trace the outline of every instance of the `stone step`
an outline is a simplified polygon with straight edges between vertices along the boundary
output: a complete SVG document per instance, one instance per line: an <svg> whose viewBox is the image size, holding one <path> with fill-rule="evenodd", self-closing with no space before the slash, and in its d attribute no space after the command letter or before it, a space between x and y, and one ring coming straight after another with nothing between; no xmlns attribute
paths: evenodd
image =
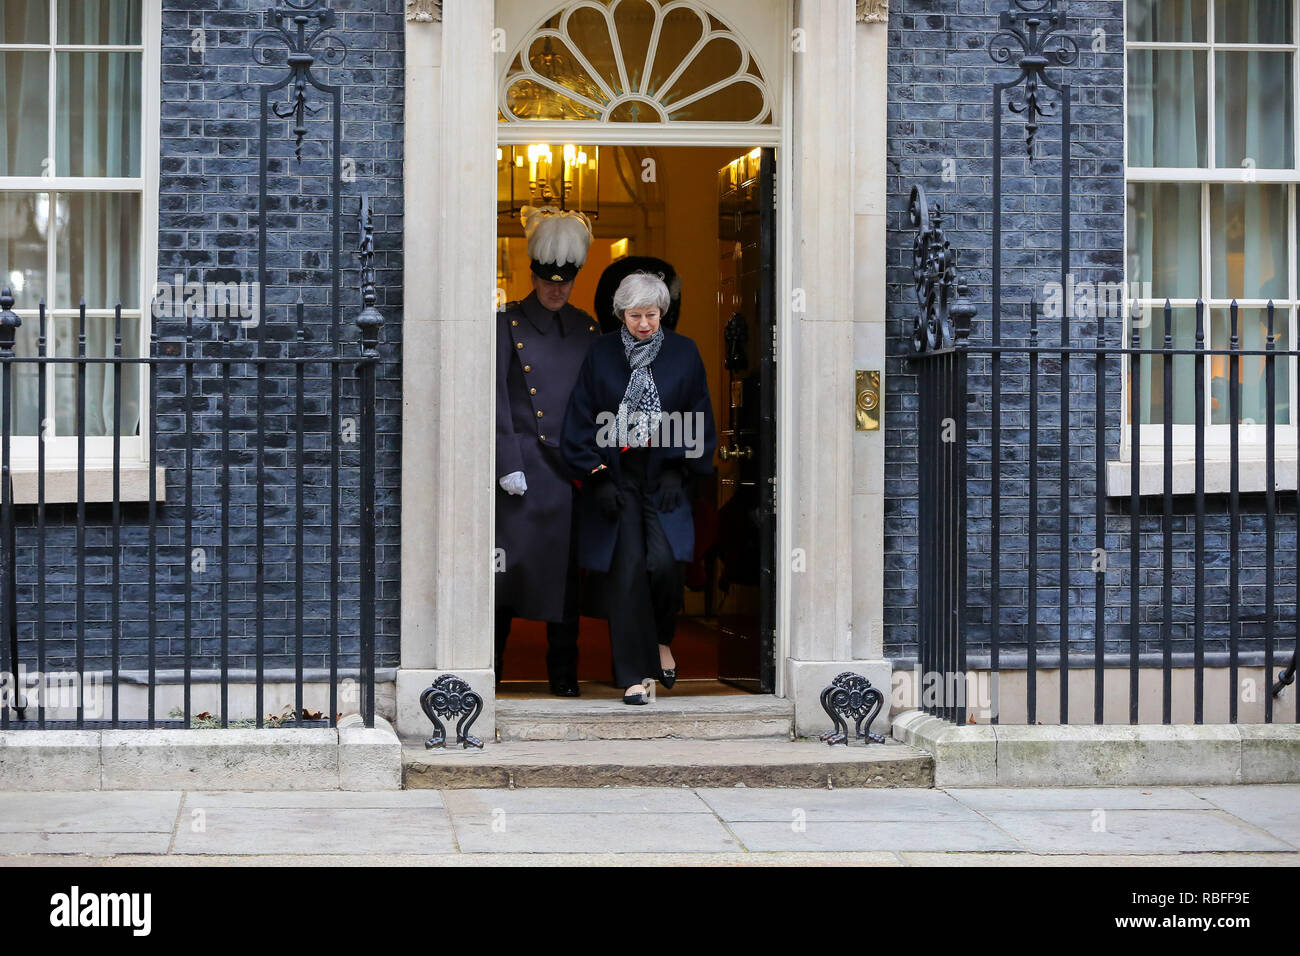
<svg viewBox="0 0 1300 956"><path fill-rule="evenodd" d="M570 698L498 699L496 705L496 725L502 741L548 741L686 739L713 740L751 738L789 738L793 727L793 704L788 700L768 695L733 695L729 696L660 696L647 706L628 707L620 699Z"/></svg>
<svg viewBox="0 0 1300 956"><path fill-rule="evenodd" d="M730 786L819 788L902 787L932 787L934 768L930 755L900 742L828 746L816 740L763 738L715 740L608 740L487 742L483 750L465 749L450 745L445 749L426 750L419 742L407 742L403 748L403 777L405 789L452 789L518 787L719 787Z"/></svg>

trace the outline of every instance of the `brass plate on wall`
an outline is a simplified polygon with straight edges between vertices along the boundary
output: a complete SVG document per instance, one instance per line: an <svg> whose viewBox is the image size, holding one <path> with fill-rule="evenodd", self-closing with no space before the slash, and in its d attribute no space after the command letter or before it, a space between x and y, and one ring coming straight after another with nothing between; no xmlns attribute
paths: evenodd
<svg viewBox="0 0 1300 956"><path fill-rule="evenodd" d="M857 370L855 374L855 406L856 430L878 430L880 426L880 395L879 391L880 375L879 370Z"/></svg>

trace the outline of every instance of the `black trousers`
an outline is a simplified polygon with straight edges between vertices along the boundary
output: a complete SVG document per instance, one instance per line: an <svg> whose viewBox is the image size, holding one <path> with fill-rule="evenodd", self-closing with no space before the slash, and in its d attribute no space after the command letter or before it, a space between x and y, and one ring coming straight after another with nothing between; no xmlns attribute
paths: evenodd
<svg viewBox="0 0 1300 956"><path fill-rule="evenodd" d="M645 464L649 453L644 449L629 449L620 459L622 473L619 486L623 501L618 522L618 532L609 572L602 578L608 614L615 684L622 688L660 677L658 644L671 644L678 614L683 605L684 564L675 560L653 504L655 493L646 487Z"/></svg>
<svg viewBox="0 0 1300 956"><path fill-rule="evenodd" d="M548 676L551 681L577 682L578 662L579 613L577 559L577 512L575 503L569 537L570 544L565 588L564 617L560 622L546 622L548 646L546 661ZM504 654L514 616L514 609L506 606L496 608L494 620L495 640L495 665L497 682L501 678Z"/></svg>
<svg viewBox="0 0 1300 956"><path fill-rule="evenodd" d="M549 680L555 681L563 680L577 682L579 620L576 613L571 617L559 622L546 622L547 646L546 663ZM499 682L502 671L504 654L514 616L511 608L497 608L495 616L495 636L496 674Z"/></svg>

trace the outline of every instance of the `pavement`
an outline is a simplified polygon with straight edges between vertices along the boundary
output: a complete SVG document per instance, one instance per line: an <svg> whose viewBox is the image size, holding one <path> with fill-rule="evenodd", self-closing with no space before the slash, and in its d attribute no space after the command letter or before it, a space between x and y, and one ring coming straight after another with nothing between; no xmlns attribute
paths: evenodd
<svg viewBox="0 0 1300 956"><path fill-rule="evenodd" d="M0 865L86 865L355 864L408 865L738 864L1001 865L1300 865L1300 785L1240 785L1215 787L1013 789L537 788L474 790L223 792L180 791L0 792Z"/></svg>

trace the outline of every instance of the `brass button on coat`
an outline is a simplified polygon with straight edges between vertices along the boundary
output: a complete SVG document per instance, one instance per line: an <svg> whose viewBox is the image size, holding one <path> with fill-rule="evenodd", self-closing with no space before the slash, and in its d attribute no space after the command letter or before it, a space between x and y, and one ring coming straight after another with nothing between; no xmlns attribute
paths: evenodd
<svg viewBox="0 0 1300 956"><path fill-rule="evenodd" d="M525 364L523 368L525 372L530 372L531 370L531 365L526 365Z"/></svg>
<svg viewBox="0 0 1300 956"><path fill-rule="evenodd" d="M545 441L546 437L543 433L539 437L541 441Z"/></svg>
<svg viewBox="0 0 1300 956"><path fill-rule="evenodd" d="M535 388L530 388L530 394L535 395L537 391L538 390L534 387Z"/></svg>
<svg viewBox="0 0 1300 956"><path fill-rule="evenodd" d="M536 414L538 418L542 418L544 413L540 410L538 410Z"/></svg>
<svg viewBox="0 0 1300 956"><path fill-rule="evenodd" d="M518 342L516 343L517 349L521 349L523 348L523 344L522 342Z"/></svg>
<svg viewBox="0 0 1300 956"><path fill-rule="evenodd" d="M518 326L518 320L512 320L511 324L512 326L513 327Z"/></svg>

